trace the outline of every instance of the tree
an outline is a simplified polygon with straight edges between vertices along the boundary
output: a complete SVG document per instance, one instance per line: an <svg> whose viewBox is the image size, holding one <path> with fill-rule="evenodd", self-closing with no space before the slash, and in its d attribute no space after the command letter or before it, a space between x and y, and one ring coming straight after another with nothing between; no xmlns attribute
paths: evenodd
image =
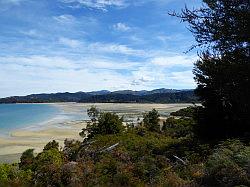
<svg viewBox="0 0 250 187"><path fill-rule="evenodd" d="M116 134L122 132L123 128L124 130L123 123L123 119L118 116L119 115L112 113L109 112L105 113L101 113L98 119L98 123L97 124L94 128L92 132L93 135L100 134L104 135L105 134Z"/></svg>
<svg viewBox="0 0 250 187"><path fill-rule="evenodd" d="M84 138L88 136L91 132L93 128L97 125L97 121L100 114L100 110L96 107L95 106L91 106L91 108L87 109L87 113L90 119L90 122L87 122L87 124L86 128L83 128L81 132L80 131L79 135Z"/></svg>
<svg viewBox="0 0 250 187"><path fill-rule="evenodd" d="M46 144L43 150L43 151L53 149L59 150L59 143L54 140Z"/></svg>
<svg viewBox="0 0 250 187"><path fill-rule="evenodd" d="M144 118L143 121L144 125L148 130L153 131L159 131L160 129L159 121L161 120L159 118L160 116L157 110L153 109L154 110L147 112L149 113L144 114L143 117Z"/></svg>
<svg viewBox="0 0 250 187"><path fill-rule="evenodd" d="M60 169L64 162L64 158L62 153L58 150L58 149L52 148L48 150L45 150L37 155L35 159L35 174L34 178L36 182L42 186L62 186L61 183L61 171Z"/></svg>
<svg viewBox="0 0 250 187"><path fill-rule="evenodd" d="M34 160L34 149L27 149L27 150L23 152L21 156L19 165L20 169L26 170L28 169L32 169L33 164Z"/></svg>
<svg viewBox="0 0 250 187"><path fill-rule="evenodd" d="M190 30L198 43L194 47L201 47L200 59L195 64L194 72L196 81L198 86L195 92L199 96L203 106L203 110L199 110L197 118L198 124L196 128L198 135L211 139L226 138L234 136L240 137L250 132L250 101L249 97L250 93L250 64L249 59L250 49L249 45L250 35L250 27L249 23L250 11L250 4L249 0L203 0L204 4L201 8L194 10L184 9L181 14L171 14L181 18L183 22L188 22Z"/></svg>
<svg viewBox="0 0 250 187"><path fill-rule="evenodd" d="M123 118L121 118L116 114L108 112L99 112L99 111L96 107L92 107L87 111L90 118L91 118L91 122L87 123L87 124L86 128L82 129L82 132L78 133L83 137L92 138L96 135L101 134L101 135L110 134L116 134L122 132L124 129L123 122Z"/></svg>
<svg viewBox="0 0 250 187"><path fill-rule="evenodd" d="M98 107L92 106L90 107L92 108L87 109L87 113L92 122L98 121L97 120L97 119L100 113L100 110L96 108Z"/></svg>

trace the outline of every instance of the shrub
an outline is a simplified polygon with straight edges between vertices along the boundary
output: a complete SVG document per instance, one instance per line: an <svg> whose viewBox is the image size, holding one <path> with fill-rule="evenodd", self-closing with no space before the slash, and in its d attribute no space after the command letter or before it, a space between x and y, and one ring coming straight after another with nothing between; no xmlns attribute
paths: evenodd
<svg viewBox="0 0 250 187"><path fill-rule="evenodd" d="M162 131L165 132L166 135L173 137L177 137L177 138L182 137L189 136L187 135L192 136L193 134L193 129L194 121L191 119L176 119L172 117L169 117L163 124Z"/></svg>
<svg viewBox="0 0 250 187"><path fill-rule="evenodd" d="M29 149L25 151L24 151L21 156L19 165L20 169L26 170L28 169L32 169L34 160L34 149Z"/></svg>
<svg viewBox="0 0 250 187"><path fill-rule="evenodd" d="M43 150L45 151L46 150L55 149L59 150L59 143L54 140L46 144Z"/></svg>
<svg viewBox="0 0 250 187"><path fill-rule="evenodd" d="M70 161L76 161L79 150L81 146L81 142L76 140L71 140L65 139L64 143L64 147L63 152L66 158Z"/></svg>
<svg viewBox="0 0 250 187"><path fill-rule="evenodd" d="M7 164L0 164L0 186L12 187L13 186L31 186L33 177L33 172L30 170L26 170L26 171L18 169L17 165L11 164L13 165Z"/></svg>
<svg viewBox="0 0 250 187"><path fill-rule="evenodd" d="M224 142L218 146L214 153L210 156L205 165L205 174L204 183L209 185L218 186L227 186L246 185L246 186L250 185L249 171L250 165L250 146L245 146L238 140L229 140Z"/></svg>
<svg viewBox="0 0 250 187"><path fill-rule="evenodd" d="M201 108L200 106L190 106L179 110L175 112L170 113L171 116L186 117L192 117L196 116L198 110L202 109Z"/></svg>
<svg viewBox="0 0 250 187"><path fill-rule="evenodd" d="M58 150L54 148L50 148L52 149L46 150L38 154L35 160L35 182L44 186L59 186L61 183L61 174L60 167L62 166L63 162L63 157L62 153Z"/></svg>
<svg viewBox="0 0 250 187"><path fill-rule="evenodd" d="M86 135L88 139L92 138L97 135L101 135L116 134L122 132L124 129L123 123L123 119L121 118L119 118L119 116L113 113L108 112L106 113L101 113L98 118L98 120L97 122L95 121L91 123L88 123L86 129L83 129L83 130L80 134L82 137L84 133Z"/></svg>
<svg viewBox="0 0 250 187"><path fill-rule="evenodd" d="M156 132L160 130L160 127L159 123L160 119L159 118L160 116L157 110L153 109L154 110L147 112L149 113L144 114L143 117L144 118L143 121L144 126L150 131L154 131Z"/></svg>

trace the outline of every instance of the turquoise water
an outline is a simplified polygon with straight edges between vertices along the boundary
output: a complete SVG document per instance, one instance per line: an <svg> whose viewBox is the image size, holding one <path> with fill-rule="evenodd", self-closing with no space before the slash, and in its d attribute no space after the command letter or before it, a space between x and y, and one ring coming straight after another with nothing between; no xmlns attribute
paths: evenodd
<svg viewBox="0 0 250 187"><path fill-rule="evenodd" d="M60 110L56 107L52 105L42 104L0 104L0 133L6 133L10 131L11 130L22 128L49 120L53 118L60 113Z"/></svg>

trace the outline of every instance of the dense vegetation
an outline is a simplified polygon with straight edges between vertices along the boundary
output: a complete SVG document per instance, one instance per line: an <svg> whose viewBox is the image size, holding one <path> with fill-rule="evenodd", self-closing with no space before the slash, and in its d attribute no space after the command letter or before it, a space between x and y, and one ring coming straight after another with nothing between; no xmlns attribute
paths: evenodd
<svg viewBox="0 0 250 187"><path fill-rule="evenodd" d="M122 125L122 119L115 114L111 113L103 113L93 107L87 111L91 119L87 128L79 134L88 136L83 141L69 140L65 140L65 144L63 149L59 149L59 144L55 141L49 142L44 148L42 152L35 156L32 149L29 149L23 153L19 164L4 164L0 165L0 186L113 186L223 186L250 185L249 168L250 150L250 146L249 142L243 142L235 139L223 141L216 145L213 145L202 142L197 139L193 130L195 122L192 118L185 116L181 118L169 117L161 128L159 124L159 115L157 111L153 110L145 114L143 122L136 125L134 124Z"/></svg>
<svg viewBox="0 0 250 187"><path fill-rule="evenodd" d="M62 102L72 102L95 103L152 103L186 103L197 102L197 98L194 94L193 90L178 90L160 89L149 91L132 91L128 90L111 92L106 91L94 92L87 92L67 93L45 94L36 94L25 96L17 97L19 96L4 98L0 99L0 103L39 103Z"/></svg>
<svg viewBox="0 0 250 187"><path fill-rule="evenodd" d="M172 113L173 116L165 120L163 126L159 125L159 115L157 111L153 110L145 114L142 122L124 125L122 118L112 113L103 113L93 107L87 111L91 120L79 135L86 137L83 141L65 140L65 145L63 149L59 149L58 143L54 141L47 144L42 152L35 157L31 148L23 153L19 164L7 165L0 165L0 185L7 186L114 186L202 186L206 187L223 186L250 186L250 141L249 137L250 111L249 94L250 89L249 38L249 25L250 5L249 0L204 0L204 5L200 9L192 10L184 9L181 15L173 14L188 22L197 42L197 46L203 47L199 59L195 65L194 71L198 87L196 91L202 102L202 106L191 107Z"/></svg>
<svg viewBox="0 0 250 187"><path fill-rule="evenodd" d="M250 0L204 0L204 4L201 8L194 10L184 9L180 15L174 14L189 24L189 29L193 34L197 42L196 46L200 47L200 59L195 63L194 74L198 86L195 91L202 103L203 107L197 117L199 125L197 129L200 133L200 137L206 137L209 139L217 139L233 137L249 137L250 127L250 100L249 98L250 92L250 24L249 20L250 14Z"/></svg>

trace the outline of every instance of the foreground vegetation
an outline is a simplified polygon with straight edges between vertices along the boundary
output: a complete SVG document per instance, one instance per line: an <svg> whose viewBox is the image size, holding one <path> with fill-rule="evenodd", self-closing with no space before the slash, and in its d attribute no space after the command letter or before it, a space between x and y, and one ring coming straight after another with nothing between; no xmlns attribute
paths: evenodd
<svg viewBox="0 0 250 187"><path fill-rule="evenodd" d="M204 0L203 7L196 10L183 9L182 14L171 14L189 23L191 31L195 37L198 47L203 47L199 59L195 65L194 72L198 87L195 91L203 105L199 107L191 107L172 113L173 117L168 118L161 127L157 110L153 110L144 115L143 123L123 125L123 119L112 113L103 113L94 108L87 110L91 120L85 129L79 135L86 137L83 141L65 140L65 145L63 149L59 149L58 143L54 141L47 144L42 152L35 156L32 149L25 151L22 156L19 164L7 165L0 165L0 185L5 186L212 186L250 186L250 144L249 140L250 128L250 93L249 32L249 25L250 5L249 0Z"/></svg>
<svg viewBox="0 0 250 187"><path fill-rule="evenodd" d="M145 114L143 122L136 124L130 124L124 125L123 119L112 113L102 113L93 107L87 111L91 119L88 125L80 134L86 138L82 141L70 140L65 140L63 149L59 149L59 144L55 141L50 142L44 147L43 151L34 157L33 149L26 150L21 156L20 163L16 164L4 164L0 165L0 186L149 186L225 186L250 185L249 171L250 147L249 142L234 139L222 141L215 145L201 142L197 139L193 130L195 123L190 113L185 116L176 118L172 117L168 118L161 127L159 124L159 115L157 111L153 110Z"/></svg>

